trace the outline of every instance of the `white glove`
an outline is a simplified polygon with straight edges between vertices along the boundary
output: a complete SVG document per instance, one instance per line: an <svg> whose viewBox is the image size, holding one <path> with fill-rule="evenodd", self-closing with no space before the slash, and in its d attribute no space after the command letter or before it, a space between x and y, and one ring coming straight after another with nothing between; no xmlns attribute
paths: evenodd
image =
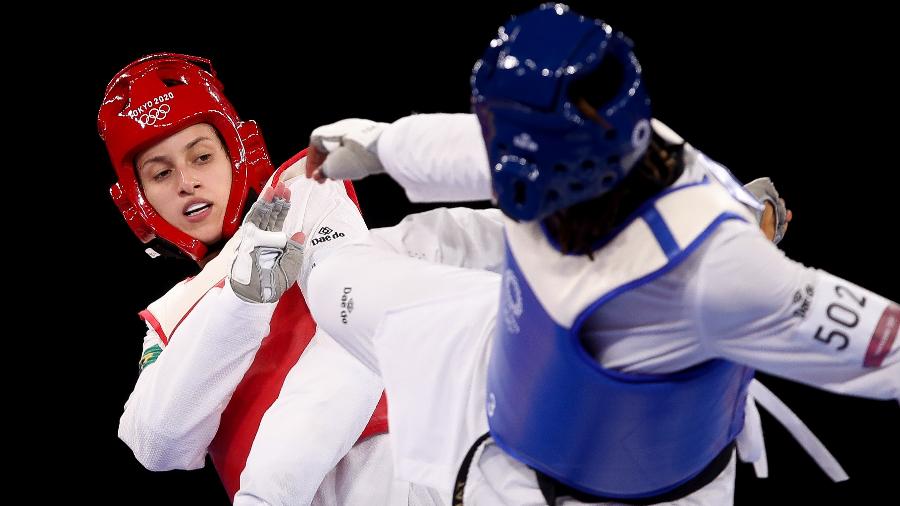
<svg viewBox="0 0 900 506"><path fill-rule="evenodd" d="M753 194L760 203L769 203L774 207L776 221L775 226L775 236L773 241L776 245L782 240L788 223L787 216L787 209L784 200L780 198L778 193L771 179L767 177L763 177L754 180L743 186L746 190ZM762 220L762 212L756 219Z"/></svg>
<svg viewBox="0 0 900 506"><path fill-rule="evenodd" d="M265 303L277 301L285 291L297 281L303 258L303 233L299 232L289 239L282 230L285 218L290 208L290 190L280 183L274 188L267 188L259 200L252 206L241 227L241 241L231 269L230 283L234 293L247 302L258 303Z"/></svg>
<svg viewBox="0 0 900 506"><path fill-rule="evenodd" d="M376 148L378 138L388 124L353 118L318 127L310 135L310 145L317 154L311 152L307 168L307 176L321 181L327 178L341 180L358 180L370 175L386 171L378 158ZM328 157L318 165L321 158L318 154L324 154Z"/></svg>

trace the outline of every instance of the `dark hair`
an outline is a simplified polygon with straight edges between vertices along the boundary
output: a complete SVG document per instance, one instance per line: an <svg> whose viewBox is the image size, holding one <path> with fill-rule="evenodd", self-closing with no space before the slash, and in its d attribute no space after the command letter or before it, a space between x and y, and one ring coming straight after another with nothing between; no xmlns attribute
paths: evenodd
<svg viewBox="0 0 900 506"><path fill-rule="evenodd" d="M672 184L684 171L684 144L673 144L665 140L654 131L648 149L628 174L615 188L599 197L585 201L559 211L546 218L543 222L548 232L564 253L584 254L593 259L592 252L597 244L620 225L647 200Z"/></svg>

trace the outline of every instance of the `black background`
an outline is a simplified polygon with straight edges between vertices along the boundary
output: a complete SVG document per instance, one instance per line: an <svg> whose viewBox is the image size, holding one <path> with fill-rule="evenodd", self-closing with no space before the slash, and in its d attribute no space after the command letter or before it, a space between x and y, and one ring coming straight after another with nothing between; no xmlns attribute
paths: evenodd
<svg viewBox="0 0 900 506"><path fill-rule="evenodd" d="M213 471L153 473L143 470L116 435L118 419L136 378L143 326L135 314L194 269L190 265L149 259L125 225L107 194L114 175L95 127L96 113L106 83L120 68L145 53L166 50L210 57L242 118L258 120L276 164L304 148L313 127L350 116L390 121L413 112L467 112L470 68L506 16L536 3L485 5L464 2L451 5L291 6L289 11L254 14L251 9L186 13L147 4L147 10L94 25L68 24L53 30L57 48L33 54L46 71L32 75L44 80L52 109L42 119L74 142L55 177L61 205L47 209L66 246L56 279L65 294L59 307L43 304L68 337L58 343L64 380L52 403L53 415L30 471L48 477L37 497L59 493L73 501L124 504L177 503L224 504L228 501ZM769 174L796 215L782 248L794 259L833 273L899 301L897 239L900 230L894 113L896 106L895 56L885 14L864 8L788 12L778 4L689 9L642 4L604 5L574 4L583 13L603 18L635 40L657 116L744 181ZM814 501L820 504L860 504L864 497L890 504L897 476L900 435L900 408L894 403L839 396L763 375L763 380L795 410L836 455L852 478L848 483L832 484L779 425L763 412L771 478L756 480L749 465L739 465L736 504ZM368 225L387 226L423 206L412 206L386 176L356 183Z"/></svg>

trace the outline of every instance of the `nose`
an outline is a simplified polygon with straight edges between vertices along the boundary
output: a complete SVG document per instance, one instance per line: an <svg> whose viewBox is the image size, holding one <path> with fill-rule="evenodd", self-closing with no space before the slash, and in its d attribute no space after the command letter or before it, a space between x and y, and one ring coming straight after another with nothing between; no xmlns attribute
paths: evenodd
<svg viewBox="0 0 900 506"><path fill-rule="evenodd" d="M179 191L184 194L193 194L196 189L200 187L200 183L199 179L193 171L182 169L178 170L179 176Z"/></svg>

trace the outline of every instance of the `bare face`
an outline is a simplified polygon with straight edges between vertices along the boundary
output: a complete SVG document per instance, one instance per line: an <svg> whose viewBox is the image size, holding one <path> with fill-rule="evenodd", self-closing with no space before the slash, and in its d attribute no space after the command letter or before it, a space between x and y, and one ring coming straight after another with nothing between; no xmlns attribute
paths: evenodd
<svg viewBox="0 0 900 506"><path fill-rule="evenodd" d="M138 154L135 160L138 177L145 197L162 218L183 232L208 245L213 244L221 239L224 216L232 182L232 164L227 152L212 125L202 123L184 129Z"/></svg>

